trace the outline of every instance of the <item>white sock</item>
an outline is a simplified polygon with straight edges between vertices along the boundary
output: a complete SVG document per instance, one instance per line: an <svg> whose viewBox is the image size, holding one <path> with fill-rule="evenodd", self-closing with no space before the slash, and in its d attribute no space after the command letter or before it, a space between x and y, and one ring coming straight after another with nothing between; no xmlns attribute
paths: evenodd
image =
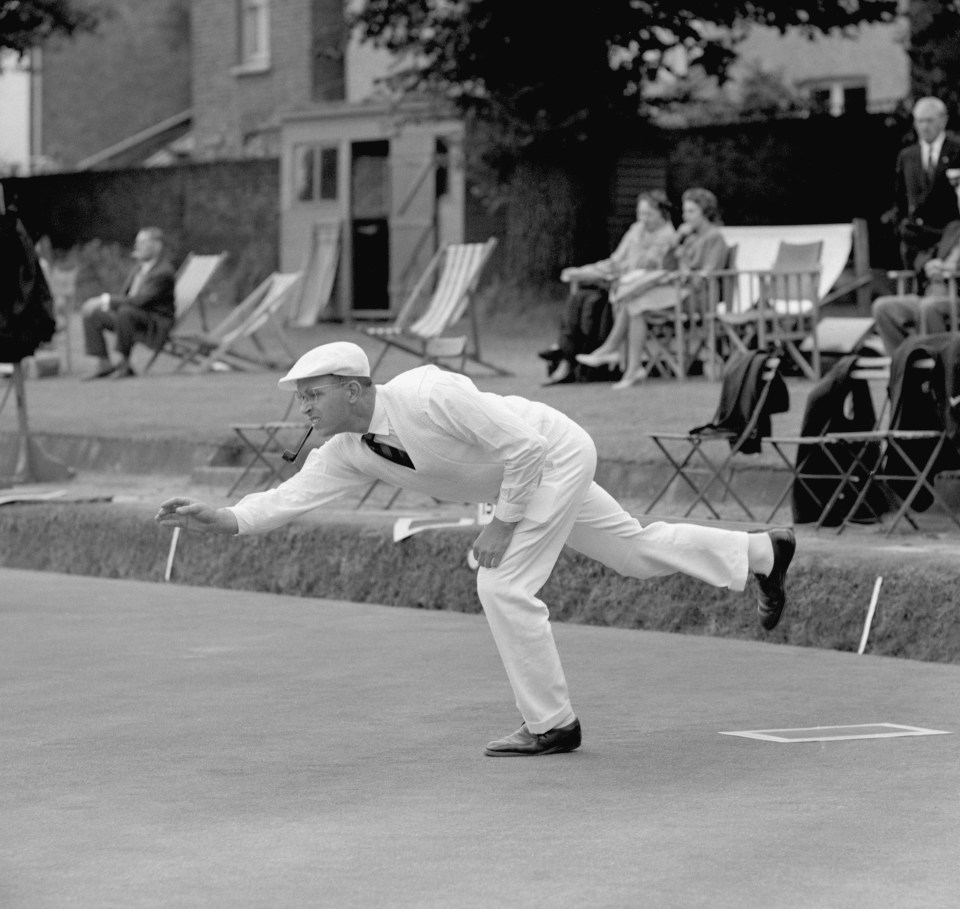
<svg viewBox="0 0 960 909"><path fill-rule="evenodd" d="M751 572L765 576L770 574L774 566L774 555L772 541L768 533L748 533L748 567Z"/></svg>

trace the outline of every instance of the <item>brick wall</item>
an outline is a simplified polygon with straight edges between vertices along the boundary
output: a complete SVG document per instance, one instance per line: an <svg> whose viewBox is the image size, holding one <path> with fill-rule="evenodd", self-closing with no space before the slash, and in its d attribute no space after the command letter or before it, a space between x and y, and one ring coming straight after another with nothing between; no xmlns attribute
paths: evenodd
<svg viewBox="0 0 960 909"><path fill-rule="evenodd" d="M323 38L326 54L334 43L341 21L331 22L327 18L343 12L339 4L314 0L272 0L270 7L270 65L262 72L242 72L238 67L238 25L236 0L193 0L193 64L194 110L193 131L197 144L197 153L200 157L278 154L278 124L283 113L308 106L316 99L330 100L343 95L342 63L328 56L319 57L315 34Z"/></svg>
<svg viewBox="0 0 960 909"><path fill-rule="evenodd" d="M77 35L73 40L57 39L44 46L42 58L42 104L40 153L64 168L191 107L190 42L190 0L112 0L102 4L107 11L96 34Z"/></svg>

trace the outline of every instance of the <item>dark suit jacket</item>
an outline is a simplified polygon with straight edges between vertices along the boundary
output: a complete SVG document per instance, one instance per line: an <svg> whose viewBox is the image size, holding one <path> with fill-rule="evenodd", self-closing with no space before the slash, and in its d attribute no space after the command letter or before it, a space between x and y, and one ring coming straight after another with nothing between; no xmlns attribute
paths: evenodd
<svg viewBox="0 0 960 909"><path fill-rule="evenodd" d="M761 449L761 440L771 434L771 414L786 412L789 408L789 394L782 376L779 372L773 378L763 409L749 437L742 437L758 405L763 386L762 375L764 366L769 356L767 350L735 355L725 366L722 378L720 401L711 423L691 429L690 434L729 433L733 436L730 440L731 447L739 446L738 450L744 453L758 453Z"/></svg>
<svg viewBox="0 0 960 909"><path fill-rule="evenodd" d="M121 295L111 295L111 309L118 309L123 306L131 306L170 321L174 320L175 310L175 298L174 293L176 273L172 265L165 258L157 261L147 274L136 295L131 295L130 291L134 277L139 269L139 265L134 267L127 279Z"/></svg>
<svg viewBox="0 0 960 909"><path fill-rule="evenodd" d="M932 180L928 180L923 170L920 143L915 143L901 150L897 160L895 200L897 225L901 225L906 220L940 231L947 223L960 217L956 192L945 176L947 168L960 168L960 140L947 133L944 140ZM930 246L936 243L935 238Z"/></svg>

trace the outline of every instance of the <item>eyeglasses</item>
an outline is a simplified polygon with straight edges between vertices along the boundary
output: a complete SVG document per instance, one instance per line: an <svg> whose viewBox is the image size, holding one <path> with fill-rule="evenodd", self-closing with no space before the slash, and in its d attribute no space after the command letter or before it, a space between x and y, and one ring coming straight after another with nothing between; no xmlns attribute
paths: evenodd
<svg viewBox="0 0 960 909"><path fill-rule="evenodd" d="M302 405L305 403L312 405L316 405L322 396L321 389L332 387L341 387L340 383L328 383L328 384L317 386L306 390L302 392L294 392L294 398L298 405Z"/></svg>

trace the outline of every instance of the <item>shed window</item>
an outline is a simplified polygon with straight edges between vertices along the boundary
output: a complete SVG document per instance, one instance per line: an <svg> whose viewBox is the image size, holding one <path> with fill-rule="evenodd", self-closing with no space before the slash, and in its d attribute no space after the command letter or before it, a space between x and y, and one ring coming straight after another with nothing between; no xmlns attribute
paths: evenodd
<svg viewBox="0 0 960 909"><path fill-rule="evenodd" d="M338 156L336 147L310 144L299 144L294 147L293 163L294 199L299 202L337 200L337 172Z"/></svg>

